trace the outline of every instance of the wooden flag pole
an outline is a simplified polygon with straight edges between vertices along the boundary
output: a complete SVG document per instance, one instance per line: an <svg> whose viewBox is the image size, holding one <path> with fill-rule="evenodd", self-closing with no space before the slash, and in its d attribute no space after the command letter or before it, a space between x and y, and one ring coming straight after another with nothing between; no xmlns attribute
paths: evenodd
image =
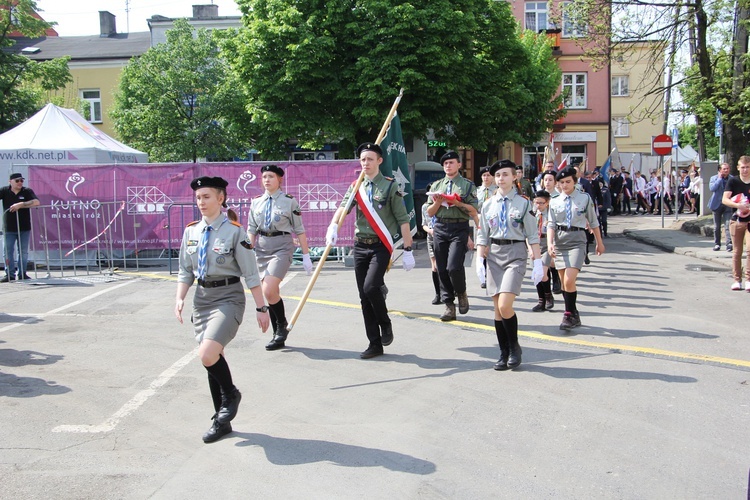
<svg viewBox="0 0 750 500"><path fill-rule="evenodd" d="M299 303L296 308L287 326L288 331L292 330L306 302L330 252L332 245L328 244L325 249ZM379 144L384 138L389 125L397 109L404 92L403 87L397 96L376 140L374 143ZM364 179L364 170L362 170L353 188L345 206L337 222L338 227L340 228L353 202L355 193L357 192Z"/></svg>

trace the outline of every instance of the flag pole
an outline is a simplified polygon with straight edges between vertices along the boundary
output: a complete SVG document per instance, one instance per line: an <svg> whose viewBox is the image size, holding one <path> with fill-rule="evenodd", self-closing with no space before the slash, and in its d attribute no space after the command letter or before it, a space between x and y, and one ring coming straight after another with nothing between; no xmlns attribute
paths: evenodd
<svg viewBox="0 0 750 500"><path fill-rule="evenodd" d="M333 245L328 244L325 249L309 282L287 326L288 331L292 330L311 292L327 258ZM339 229L348 213L357 192L364 179L364 170L362 170L356 181L354 186L337 222ZM397 109L404 92L402 87L399 93L395 100L383 125L377 139L374 143L379 144L384 138L391 121Z"/></svg>

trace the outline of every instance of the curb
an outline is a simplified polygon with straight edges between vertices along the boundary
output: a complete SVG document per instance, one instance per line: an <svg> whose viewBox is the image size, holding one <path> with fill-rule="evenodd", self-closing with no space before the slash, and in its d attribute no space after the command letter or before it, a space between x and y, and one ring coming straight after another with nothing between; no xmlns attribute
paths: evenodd
<svg viewBox="0 0 750 500"><path fill-rule="evenodd" d="M623 229L623 235L629 238L660 249L669 253L673 253L696 258L730 269L732 268L731 254L720 258L711 256L706 252L714 252L709 248L696 250L694 247L682 247L676 246L662 239L657 239L644 234L639 234L638 230ZM718 252L715 253L718 255L723 255Z"/></svg>

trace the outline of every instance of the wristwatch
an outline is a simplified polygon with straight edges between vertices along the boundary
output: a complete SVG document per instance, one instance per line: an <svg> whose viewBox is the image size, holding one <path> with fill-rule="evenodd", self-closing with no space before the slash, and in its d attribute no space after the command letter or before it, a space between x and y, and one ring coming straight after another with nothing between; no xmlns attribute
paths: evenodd
<svg viewBox="0 0 750 500"><path fill-rule="evenodd" d="M257 308L256 307L256 311L259 312L265 313L269 311L269 307L266 305L261 306L263 307Z"/></svg>
<svg viewBox="0 0 750 500"><path fill-rule="evenodd" d="M410 246L408 246L403 248L403 251L407 251L411 252L412 251L412 247Z"/></svg>

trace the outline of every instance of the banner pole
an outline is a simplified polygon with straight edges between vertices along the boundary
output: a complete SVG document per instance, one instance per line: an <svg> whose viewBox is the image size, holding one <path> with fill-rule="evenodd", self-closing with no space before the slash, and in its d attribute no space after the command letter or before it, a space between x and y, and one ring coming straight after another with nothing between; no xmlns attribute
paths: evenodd
<svg viewBox="0 0 750 500"><path fill-rule="evenodd" d="M288 331L292 330L311 292L327 258L333 245L327 245L305 290L287 326ZM384 138L389 125L397 109L404 92L402 87L399 93L395 100L376 140L374 143L379 144ZM353 202L355 193L357 192L364 179L364 170L362 170L359 175L345 206L337 222L338 227L340 228Z"/></svg>

